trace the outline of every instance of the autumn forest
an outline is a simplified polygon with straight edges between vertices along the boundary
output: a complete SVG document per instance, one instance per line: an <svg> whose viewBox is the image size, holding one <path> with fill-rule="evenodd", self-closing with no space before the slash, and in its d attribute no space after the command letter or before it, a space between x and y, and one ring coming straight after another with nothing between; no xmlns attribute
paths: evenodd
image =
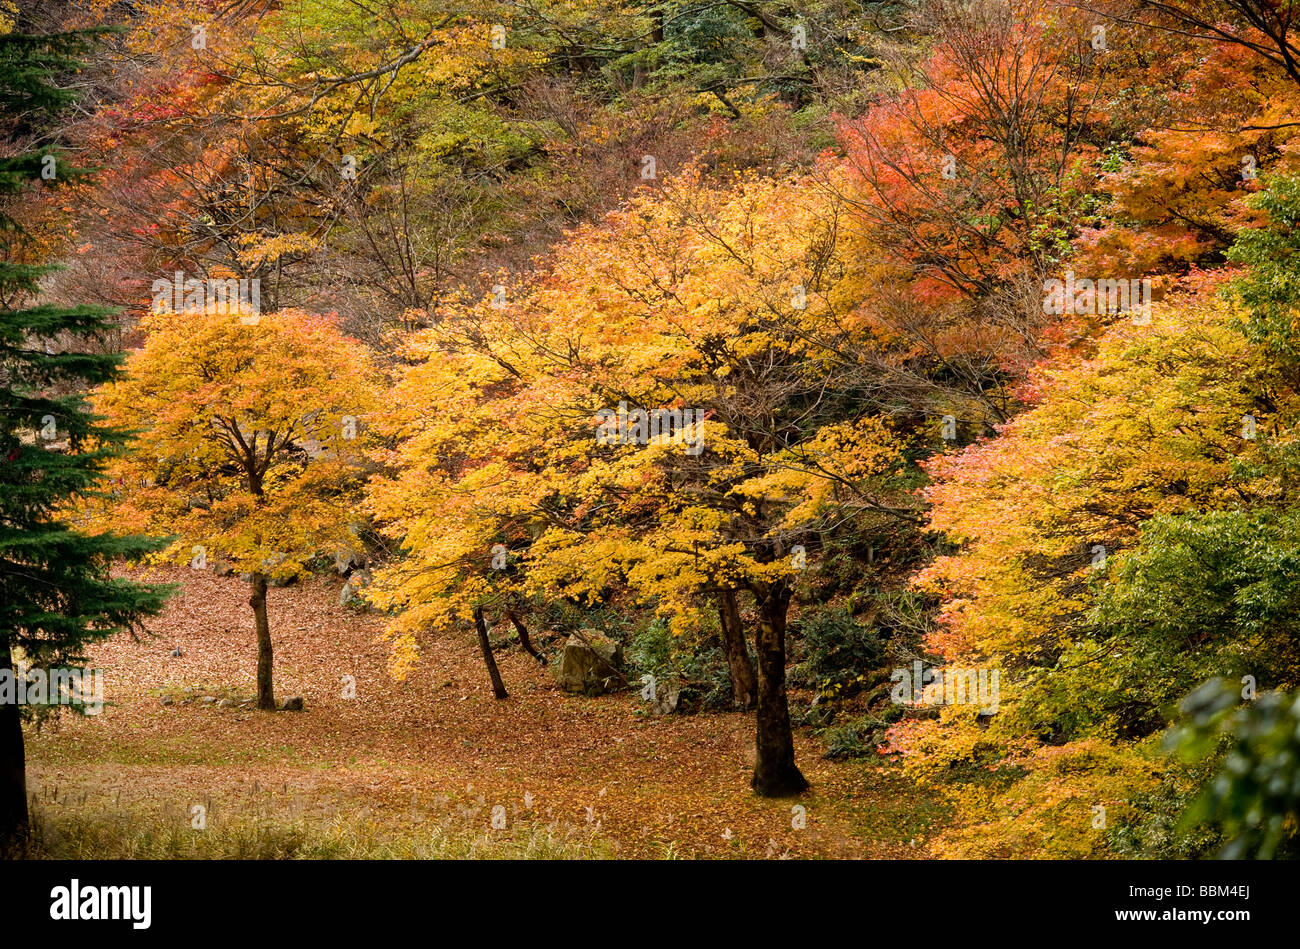
<svg viewBox="0 0 1300 949"><path fill-rule="evenodd" d="M39 859L489 858L1282 859L1300 855L1300 3L1258 0L0 0L0 853Z"/></svg>

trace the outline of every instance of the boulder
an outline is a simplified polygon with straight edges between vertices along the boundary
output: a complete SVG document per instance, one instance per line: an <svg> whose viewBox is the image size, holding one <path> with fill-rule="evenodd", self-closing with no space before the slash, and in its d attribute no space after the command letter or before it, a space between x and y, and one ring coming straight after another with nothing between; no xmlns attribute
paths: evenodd
<svg viewBox="0 0 1300 949"><path fill-rule="evenodd" d="M640 692L640 697L647 702L653 714L660 715L667 715L676 711L679 706L681 689L680 685L673 681L658 681L654 675L643 675L640 680L643 687Z"/></svg>
<svg viewBox="0 0 1300 949"><path fill-rule="evenodd" d="M653 713L659 715L666 715L671 714L677 710L680 700L680 688L677 684L660 684L656 692L655 698L650 704Z"/></svg>
<svg viewBox="0 0 1300 949"><path fill-rule="evenodd" d="M365 605L358 595L359 591L370 582L369 571L361 570L350 576L340 591L338 605L342 607L350 605L360 607Z"/></svg>
<svg viewBox="0 0 1300 949"><path fill-rule="evenodd" d="M622 645L594 630L583 630L568 637L556 674L558 683L564 691L592 695L598 695L624 687Z"/></svg>
<svg viewBox="0 0 1300 949"><path fill-rule="evenodd" d="M364 553L347 548L336 551L334 559L336 572L343 577L347 577L357 570L366 566L366 557Z"/></svg>

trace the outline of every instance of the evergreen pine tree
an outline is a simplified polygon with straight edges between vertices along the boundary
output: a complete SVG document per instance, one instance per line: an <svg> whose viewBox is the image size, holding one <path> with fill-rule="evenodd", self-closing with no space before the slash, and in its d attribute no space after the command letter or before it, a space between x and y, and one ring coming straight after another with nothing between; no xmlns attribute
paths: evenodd
<svg viewBox="0 0 1300 949"><path fill-rule="evenodd" d="M28 187L53 186L79 173L47 149L24 152L19 143L48 132L51 118L72 96L57 83L72 71L93 37L85 32L37 36L13 32L0 37L0 132L9 142L0 161L0 856L23 852L28 836L23 717L46 713L59 697L48 695L46 708L18 704L15 665L38 669L80 667L86 645L120 631L138 628L143 619L160 611L168 588L112 578L109 570L115 556L139 556L157 546L144 538L80 534L67 523L64 505L95 490L105 458L122 446L126 434L107 427L89 411L83 393L115 375L122 356L89 351L89 343L111 330L114 311L102 307L35 305L41 278L53 268L27 261L28 241L10 206L14 195Z"/></svg>

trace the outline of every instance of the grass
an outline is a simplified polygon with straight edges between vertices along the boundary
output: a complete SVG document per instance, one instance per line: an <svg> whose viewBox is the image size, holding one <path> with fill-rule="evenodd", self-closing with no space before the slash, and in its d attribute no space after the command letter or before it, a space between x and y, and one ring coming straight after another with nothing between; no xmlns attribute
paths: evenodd
<svg viewBox="0 0 1300 949"><path fill-rule="evenodd" d="M919 844L944 827L951 818L952 808L935 791L919 787L900 772L897 766L872 759L860 759L857 763L864 783L874 791L869 799L858 800L849 795L837 802L837 809L844 813L855 833L865 838L906 844L914 840Z"/></svg>
<svg viewBox="0 0 1300 949"><path fill-rule="evenodd" d="M604 859L614 856L612 847L588 828L522 820L507 830L485 831L467 826L452 816L403 824L362 817L267 819L251 812L214 816L201 831L193 828L188 815L156 813L127 809L94 812L62 806L56 809L37 806L32 813L32 836L29 858L40 859Z"/></svg>

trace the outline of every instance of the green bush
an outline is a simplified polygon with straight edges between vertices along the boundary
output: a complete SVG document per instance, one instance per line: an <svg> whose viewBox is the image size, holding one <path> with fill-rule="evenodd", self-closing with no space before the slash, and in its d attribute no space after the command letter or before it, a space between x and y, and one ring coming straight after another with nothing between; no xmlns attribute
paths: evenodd
<svg viewBox="0 0 1300 949"><path fill-rule="evenodd" d="M887 705L879 712L856 717L820 730L818 734L826 744L827 748L822 757L835 760L869 757L874 754L876 748L884 738L885 731L901 717L904 711L901 706Z"/></svg>
<svg viewBox="0 0 1300 949"><path fill-rule="evenodd" d="M702 640L685 639L673 635L664 619L656 618L633 637L624 652L629 668L629 680L636 684L643 675L653 675L660 686L671 685L680 688L678 709L682 711L722 710L730 707L732 696L729 668L724 650L708 635Z"/></svg>
<svg viewBox="0 0 1300 949"><path fill-rule="evenodd" d="M800 662L791 670L790 681L792 685L816 689L824 693L840 694L856 691L865 680L866 675L884 662L884 644L879 630L856 619L846 607L836 605L804 613L791 627L797 644Z"/></svg>
<svg viewBox="0 0 1300 949"><path fill-rule="evenodd" d="M1218 855L1228 859L1294 857L1300 816L1300 693L1269 692L1243 704L1240 685L1215 678L1201 686L1180 703L1181 723L1168 734L1166 745L1187 761L1211 767L1202 788L1183 815L1180 828L1214 827L1226 840Z"/></svg>

